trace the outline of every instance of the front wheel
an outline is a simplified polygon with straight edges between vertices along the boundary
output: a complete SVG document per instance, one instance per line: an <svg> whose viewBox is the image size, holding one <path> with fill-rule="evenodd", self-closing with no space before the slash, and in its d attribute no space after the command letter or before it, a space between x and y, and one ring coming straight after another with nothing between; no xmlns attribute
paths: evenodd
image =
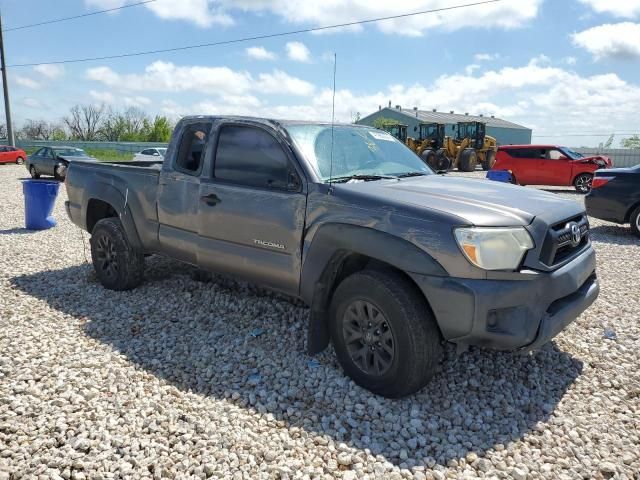
<svg viewBox="0 0 640 480"><path fill-rule="evenodd" d="M441 335L435 320L425 300L408 280L397 272L366 270L353 274L342 281L335 291L331 304L330 331L337 357L345 372L359 385L379 395L391 398L399 398L415 392L425 386L432 377L442 357Z"/></svg>
<svg viewBox="0 0 640 480"><path fill-rule="evenodd" d="M593 176L589 174L584 173L577 176L574 181L574 185L576 189L576 191L583 194L587 194L591 191Z"/></svg>
<svg viewBox="0 0 640 480"><path fill-rule="evenodd" d="M485 155L485 159L482 163L482 167L484 171L488 171L492 169L495 164L496 160L496 154L494 150L488 150Z"/></svg>
<svg viewBox="0 0 640 480"><path fill-rule="evenodd" d="M59 164L55 166L54 171L54 178L57 180L62 181L64 180L66 175L67 165L63 164Z"/></svg>
<svg viewBox="0 0 640 480"><path fill-rule="evenodd" d="M105 288L112 290L120 291L133 289L142 282L144 266L144 255L134 250L130 244L120 220L114 217L110 217L99 220L93 229L90 241L92 261L98 279Z"/></svg>
<svg viewBox="0 0 640 480"><path fill-rule="evenodd" d="M477 157L477 152L473 149L465 149L462 153L460 161L459 170L466 172L471 172L475 171L478 162Z"/></svg>
<svg viewBox="0 0 640 480"><path fill-rule="evenodd" d="M20 157L17 157L16 162L17 165L22 165L24 162L24 158Z"/></svg>
<svg viewBox="0 0 640 480"><path fill-rule="evenodd" d="M36 179L40 178L40 175L37 171L34 165L31 165L29 169L30 174L33 179Z"/></svg>
<svg viewBox="0 0 640 480"><path fill-rule="evenodd" d="M630 219L631 229L634 234L639 237L640 237L640 207L639 205L631 214Z"/></svg>

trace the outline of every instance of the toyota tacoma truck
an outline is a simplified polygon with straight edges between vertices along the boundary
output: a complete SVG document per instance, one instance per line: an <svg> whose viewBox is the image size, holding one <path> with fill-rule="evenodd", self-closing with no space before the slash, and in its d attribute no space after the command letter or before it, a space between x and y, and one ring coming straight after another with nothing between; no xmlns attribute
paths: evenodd
<svg viewBox="0 0 640 480"><path fill-rule="evenodd" d="M589 238L589 223L582 205L545 192L476 179L454 178L436 174L409 149L386 132L365 126L271 120L254 118L201 116L184 118L177 125L163 160L125 163L71 162L66 178L67 212L74 223L91 234L91 255L97 277L106 289L129 290L142 282L145 254L161 254L213 272L243 279L300 298L311 307L306 341L309 354L316 354L332 343L343 370L359 385L386 397L402 397L418 390L429 381L441 359L445 340L463 349L471 345L501 350L528 351L544 345L592 304L599 293L595 254Z"/></svg>

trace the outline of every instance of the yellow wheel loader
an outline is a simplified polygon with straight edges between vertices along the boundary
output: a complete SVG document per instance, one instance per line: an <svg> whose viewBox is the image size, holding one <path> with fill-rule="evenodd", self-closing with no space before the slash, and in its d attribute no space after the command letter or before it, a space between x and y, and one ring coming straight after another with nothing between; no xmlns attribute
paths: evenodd
<svg viewBox="0 0 640 480"><path fill-rule="evenodd" d="M388 124L383 126L383 129L399 140L403 143L407 143L407 125L399 124Z"/></svg>
<svg viewBox="0 0 640 480"><path fill-rule="evenodd" d="M448 171L451 167L451 158L444 149L447 137L445 137L445 125L436 123L422 123L413 128L418 134L418 139L408 138L406 143L408 147L421 157L423 161L436 171Z"/></svg>
<svg viewBox="0 0 640 480"><path fill-rule="evenodd" d="M456 130L457 134L455 139L447 138L445 148L448 154L455 159L453 166L462 171L469 172L474 171L479 162L482 166L483 170L487 171L491 169L495 163L497 150L497 143L496 139L490 136L486 135L486 124L481 122L458 122ZM451 154L455 151L455 155Z"/></svg>

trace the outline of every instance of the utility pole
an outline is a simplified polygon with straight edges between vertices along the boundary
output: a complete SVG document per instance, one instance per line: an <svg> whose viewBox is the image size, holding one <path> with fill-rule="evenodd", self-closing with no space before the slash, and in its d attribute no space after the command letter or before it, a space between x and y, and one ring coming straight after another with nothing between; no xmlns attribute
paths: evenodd
<svg viewBox="0 0 640 480"><path fill-rule="evenodd" d="M8 144L11 146L15 146L15 142L11 118L9 94L7 75L7 70L5 60L4 44L3 37L1 13L0 14L0 57L2 76L6 119L7 137Z"/></svg>

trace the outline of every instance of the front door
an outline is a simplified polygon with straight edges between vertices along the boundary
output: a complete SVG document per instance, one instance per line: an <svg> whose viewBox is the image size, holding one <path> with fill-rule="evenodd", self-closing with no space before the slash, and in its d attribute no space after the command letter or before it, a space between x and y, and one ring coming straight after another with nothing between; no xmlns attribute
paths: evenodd
<svg viewBox="0 0 640 480"><path fill-rule="evenodd" d="M181 138L171 165L164 165L160 175L158 198L159 240L162 251L173 257L192 264L197 264L198 212L200 176L205 164L205 155L212 123L202 120L186 124L181 133Z"/></svg>
<svg viewBox="0 0 640 480"><path fill-rule="evenodd" d="M241 124L221 123L216 127L217 147L214 158L213 175L203 179L200 188L199 219L199 265L210 270L226 273L294 295L298 293L301 265L302 240L306 209L306 188L292 152L276 132L261 125L245 122Z"/></svg>
<svg viewBox="0 0 640 480"><path fill-rule="evenodd" d="M572 164L566 155L556 148L547 148L545 158L540 161L540 184L545 185L571 185Z"/></svg>

